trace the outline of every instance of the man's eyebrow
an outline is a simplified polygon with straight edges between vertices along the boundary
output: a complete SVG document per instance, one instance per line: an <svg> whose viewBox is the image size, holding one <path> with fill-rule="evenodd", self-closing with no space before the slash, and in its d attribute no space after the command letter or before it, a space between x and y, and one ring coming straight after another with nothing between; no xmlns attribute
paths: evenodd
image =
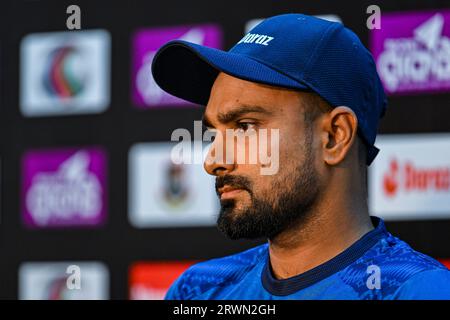
<svg viewBox="0 0 450 320"><path fill-rule="evenodd" d="M223 124L226 124L231 122L246 114L251 113L258 113L266 115L271 115L274 113L260 106L242 105L238 107L225 113L219 113L217 116L218 121ZM203 125L207 127L213 127L210 120L204 115L202 119Z"/></svg>

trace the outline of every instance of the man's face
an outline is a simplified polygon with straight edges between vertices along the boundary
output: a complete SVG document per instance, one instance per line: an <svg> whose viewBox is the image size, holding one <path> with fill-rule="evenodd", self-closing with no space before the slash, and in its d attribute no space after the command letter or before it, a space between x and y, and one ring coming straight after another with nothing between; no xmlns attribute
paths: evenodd
<svg viewBox="0 0 450 320"><path fill-rule="evenodd" d="M305 121L304 97L306 93L272 87L242 80L220 73L213 86L208 104L204 116L204 123L209 128L213 128L219 132L210 151L209 158L214 157L220 146L224 155L231 155L232 162L219 159L212 163L205 162L205 168L208 173L216 176L216 190L220 198L221 208L218 220L219 229L233 239L266 237L271 239L287 229L307 218L311 207L317 199L320 188L318 175L315 168L314 137L314 125ZM242 133L251 132L259 133L263 129L267 130L266 146L269 153L279 152L278 158L272 157L279 161L278 172L264 176L261 170L268 165L259 161L250 163L249 159L251 150L260 152L262 138L257 135L257 149L250 147L250 139L245 139L245 143L236 143L230 148L227 142L226 129L237 130ZM237 155L241 148L245 148L245 162L237 161ZM271 136L277 129L279 134L279 141L274 142Z"/></svg>

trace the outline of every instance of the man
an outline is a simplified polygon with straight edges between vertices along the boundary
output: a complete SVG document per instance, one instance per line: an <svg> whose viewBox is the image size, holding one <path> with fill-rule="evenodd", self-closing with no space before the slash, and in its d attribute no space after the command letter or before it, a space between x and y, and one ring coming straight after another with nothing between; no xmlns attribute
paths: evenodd
<svg viewBox="0 0 450 320"><path fill-rule="evenodd" d="M340 24L300 14L287 14L266 19L252 30L229 51L225 52L182 41L173 41L162 47L155 57L152 70L156 82L169 93L195 103L205 105L204 124L218 133L205 164L207 172L216 176L216 188L222 205L217 227L232 239L266 237L268 243L238 254L197 264L185 272L172 286L166 299L450 299L450 271L433 259L415 251L406 244L388 233L381 218L369 217L367 205L366 168L375 158L378 150L374 145L379 120L386 108L385 96L372 57L355 34ZM232 161L209 161L221 147L227 155L248 144L225 148L226 131L231 129L240 132L268 130L279 130L279 142L268 149L279 152L279 170L273 175L262 175L260 169L268 164Z"/></svg>

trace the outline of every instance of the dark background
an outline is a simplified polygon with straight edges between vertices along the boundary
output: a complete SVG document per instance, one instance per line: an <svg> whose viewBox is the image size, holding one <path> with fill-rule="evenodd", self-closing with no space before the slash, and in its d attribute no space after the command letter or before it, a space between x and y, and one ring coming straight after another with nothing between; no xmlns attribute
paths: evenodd
<svg viewBox="0 0 450 320"><path fill-rule="evenodd" d="M337 14L345 25L355 31L367 47L368 36L366 7L377 3L383 12L450 8L450 0L390 1L210 1L157 0L151 1L28 1L2 1L0 5L0 126L1 188L0 257L0 298L16 299L18 290L18 267L22 261L100 260L109 267L111 299L126 299L128 295L128 268L132 262L146 260L201 260L233 253L255 245L256 242L228 240L213 228L135 229L128 223L128 150L134 143L146 141L168 141L174 129L182 127L192 129L192 121L201 119L202 109L177 108L140 110L133 107L131 101L131 35L137 28L214 22L221 25L224 31L225 50L229 48L243 36L245 23L249 20L289 12L298 12L310 14ZM29 33L66 30L66 7L71 4L80 5L82 29L102 28L108 30L112 37L111 104L106 112L96 115L32 118L24 118L19 111L19 54L21 38ZM109 209L107 225L97 229L29 230L22 225L20 214L20 158L25 150L43 147L80 146L103 145L108 153ZM434 94L394 97L390 98L388 111L381 124L380 133L450 132L450 94ZM388 222L388 229L418 250L437 258L450 258L450 220Z"/></svg>

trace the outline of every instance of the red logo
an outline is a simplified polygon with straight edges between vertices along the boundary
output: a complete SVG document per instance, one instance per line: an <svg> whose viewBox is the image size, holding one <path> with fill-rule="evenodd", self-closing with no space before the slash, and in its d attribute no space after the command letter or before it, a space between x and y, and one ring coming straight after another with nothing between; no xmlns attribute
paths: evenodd
<svg viewBox="0 0 450 320"><path fill-rule="evenodd" d="M433 191L450 191L450 167L441 167L419 168L414 165L412 161L406 161L403 163L399 163L394 157L390 162L388 172L385 173L383 179L383 190L388 197L393 197L398 193L400 188L406 192L416 191L420 192Z"/></svg>
<svg viewBox="0 0 450 320"><path fill-rule="evenodd" d="M450 269L450 259L439 259L439 261L443 264L449 269Z"/></svg>
<svg viewBox="0 0 450 320"><path fill-rule="evenodd" d="M130 276L129 280L130 286L130 300L162 300L172 284L180 275L194 263L193 261L184 261L182 262L160 262L136 263L130 267Z"/></svg>
<svg viewBox="0 0 450 320"><path fill-rule="evenodd" d="M394 196L398 188L398 164L396 160L397 159L392 159L389 166L389 171L384 175L383 184L384 190L387 196L392 197Z"/></svg>

